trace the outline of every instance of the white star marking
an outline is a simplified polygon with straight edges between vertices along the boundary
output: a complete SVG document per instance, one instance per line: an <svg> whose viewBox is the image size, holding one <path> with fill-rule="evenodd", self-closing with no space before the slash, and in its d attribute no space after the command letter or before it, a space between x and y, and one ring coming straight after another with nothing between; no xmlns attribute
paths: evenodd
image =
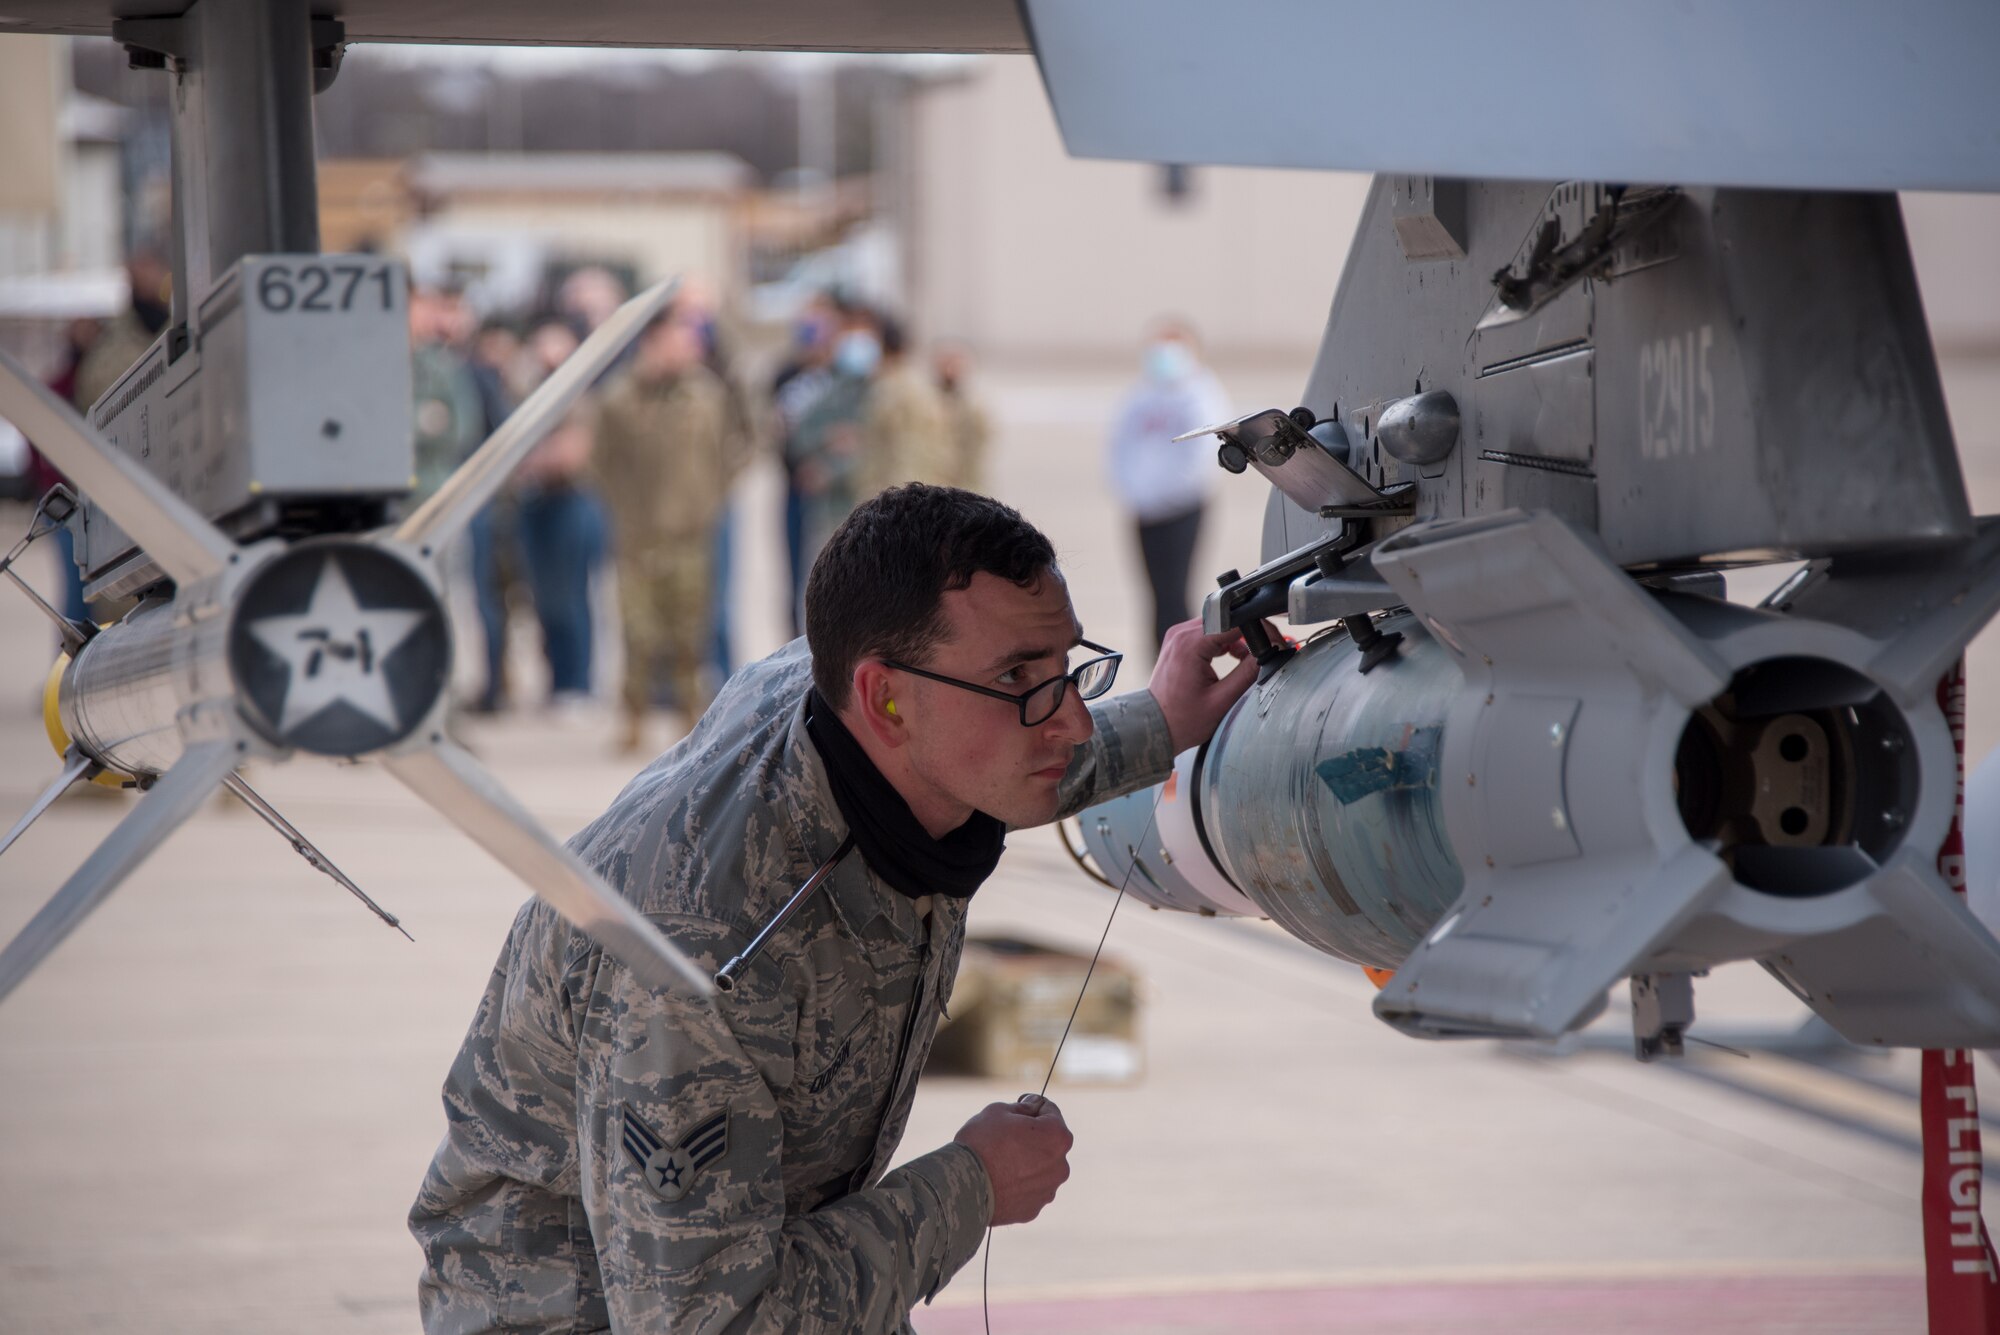
<svg viewBox="0 0 2000 1335"><path fill-rule="evenodd" d="M383 660L416 629L428 613L398 609L364 609L359 606L336 558L329 556L324 563L307 609L303 613L265 617L248 625L249 632L288 665L291 672L278 731L285 735L329 705L343 701L395 732L401 725L382 670Z"/></svg>

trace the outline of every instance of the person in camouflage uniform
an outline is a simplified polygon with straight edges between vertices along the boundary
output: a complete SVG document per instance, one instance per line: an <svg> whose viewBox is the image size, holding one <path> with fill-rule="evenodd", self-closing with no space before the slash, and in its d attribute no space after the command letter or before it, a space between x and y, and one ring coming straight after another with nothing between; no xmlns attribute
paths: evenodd
<svg viewBox="0 0 2000 1335"><path fill-rule="evenodd" d="M735 676L691 735L644 770L571 847L706 969L728 960L849 837L861 841L726 994L708 1000L648 987L535 899L519 912L444 1091L448 1127L410 1216L428 1264L419 1291L428 1332L878 1332L908 1330L908 1315L972 1257L986 1228L1034 1218L1066 1176L1070 1136L1054 1104L1033 1097L984 1109L950 1143L888 1172L962 950L966 898L993 866L1004 827L1038 824L1161 779L1177 750L1204 740L1256 673L1239 640L1177 626L1148 688L1087 708L1070 688L1040 725L1023 728L1015 697L1061 682L1078 627L1048 541L1006 506L959 490L906 486L864 503L826 546L808 584L808 637ZM920 832L882 841L891 815ZM1226 652L1243 661L1219 680L1210 664ZM850 803L862 790L876 792L878 808Z"/></svg>
<svg viewBox="0 0 2000 1335"><path fill-rule="evenodd" d="M962 344L948 343L936 351L933 360L933 371L944 408L955 457L952 485L980 492L987 489L985 463L987 447L991 437L991 416L967 384L971 355Z"/></svg>
<svg viewBox="0 0 2000 1335"><path fill-rule="evenodd" d="M607 390L596 422L595 465L610 514L625 646L622 749L636 752L642 744L645 714L652 701L656 664L664 658L676 702L691 727L708 704L702 669L713 633L713 564L717 531L730 486L750 450L747 433L738 429L728 389L706 365L698 327L682 312L670 310L655 319L642 336L634 366Z"/></svg>
<svg viewBox="0 0 2000 1335"><path fill-rule="evenodd" d="M870 385L863 405L856 494L865 498L902 482L917 481L940 485L963 486L944 401L937 387L908 356L904 331L897 321L884 317L880 325L881 362Z"/></svg>

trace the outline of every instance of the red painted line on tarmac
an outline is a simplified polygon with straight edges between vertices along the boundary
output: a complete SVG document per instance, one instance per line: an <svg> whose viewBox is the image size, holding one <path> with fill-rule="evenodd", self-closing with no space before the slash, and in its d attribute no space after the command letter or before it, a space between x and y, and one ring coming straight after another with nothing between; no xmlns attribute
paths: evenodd
<svg viewBox="0 0 2000 1335"><path fill-rule="evenodd" d="M996 1302L992 1307L993 1335L1364 1335L1656 1335L1803 1335L1837 1331L1847 1335L1903 1335L1924 1328L1925 1300L1922 1276L1806 1276L1515 1282L1366 1285L1283 1290ZM918 1335L984 1335L979 1308L919 1309L913 1314Z"/></svg>

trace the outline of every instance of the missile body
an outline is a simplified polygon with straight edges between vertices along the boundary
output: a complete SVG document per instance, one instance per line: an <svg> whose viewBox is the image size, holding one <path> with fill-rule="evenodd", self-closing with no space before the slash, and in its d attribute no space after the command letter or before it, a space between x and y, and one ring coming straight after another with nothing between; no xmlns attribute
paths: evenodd
<svg viewBox="0 0 2000 1335"><path fill-rule="evenodd" d="M85 643L50 679L52 739L60 752L72 742L97 763L132 778L150 779L167 771L182 755L186 742L180 722L202 711L229 707L231 693L224 648L227 627L222 617L197 615L186 599L148 601Z"/></svg>

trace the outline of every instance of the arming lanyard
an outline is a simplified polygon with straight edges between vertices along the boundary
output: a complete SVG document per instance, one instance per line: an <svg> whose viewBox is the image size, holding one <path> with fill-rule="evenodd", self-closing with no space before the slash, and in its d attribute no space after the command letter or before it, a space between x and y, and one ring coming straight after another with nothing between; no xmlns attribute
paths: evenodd
<svg viewBox="0 0 2000 1335"><path fill-rule="evenodd" d="M713 976L718 992L731 993L739 977L761 953L772 937L786 925L808 898L827 881L856 844L851 828L832 855L819 865L786 902L738 954L727 961ZM1077 997L1058 1042L1038 1099L1044 1098L1094 972L1112 924L1123 901L1133 871L1138 867L1137 845L1128 850L1131 856ZM986 1289L990 1273L992 1226L986 1232L982 1273L982 1310L989 1335L991 1328ZM1164 787L1156 797L1141 844L1145 843L1153 828Z"/></svg>

